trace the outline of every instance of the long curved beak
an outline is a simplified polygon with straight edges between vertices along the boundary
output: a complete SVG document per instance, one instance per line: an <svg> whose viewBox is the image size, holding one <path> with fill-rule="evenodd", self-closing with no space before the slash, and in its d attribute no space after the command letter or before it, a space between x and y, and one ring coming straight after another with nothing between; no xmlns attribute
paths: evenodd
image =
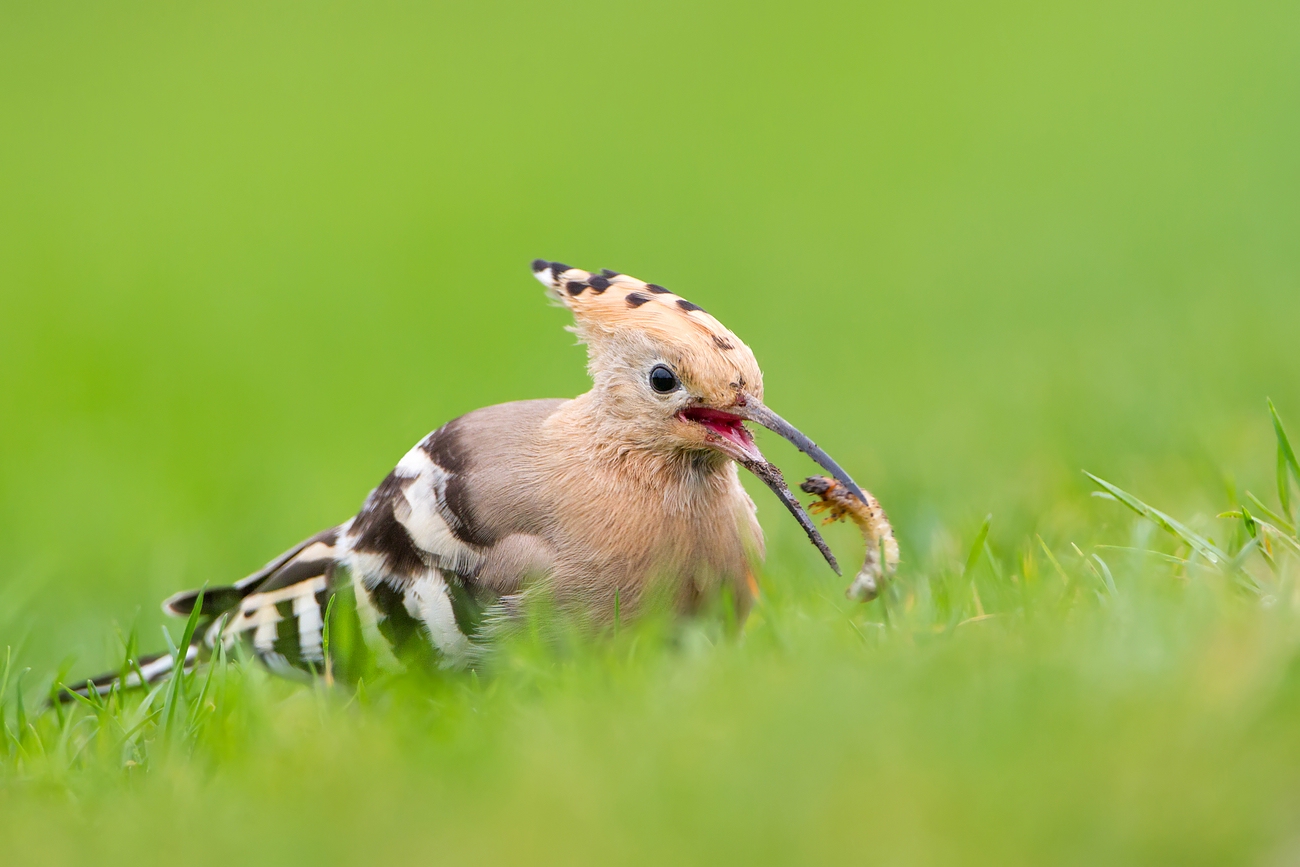
<svg viewBox="0 0 1300 867"><path fill-rule="evenodd" d="M776 433L813 459L818 464L862 501L866 502L867 498L851 477L830 456L803 433L754 398L745 396L743 405L739 403L729 411L741 417L754 422Z"/></svg>
<svg viewBox="0 0 1300 867"><path fill-rule="evenodd" d="M766 460L743 425L742 421L752 421L778 434L809 456L863 502L868 501L851 477L827 454L800 431L763 405L759 400L741 393L732 405L723 410L695 407L682 411L681 416L684 420L701 424L709 431L709 440L714 447L748 469L771 489L800 524L809 538L837 574L841 572L835 557L801 505L788 488L779 469Z"/></svg>

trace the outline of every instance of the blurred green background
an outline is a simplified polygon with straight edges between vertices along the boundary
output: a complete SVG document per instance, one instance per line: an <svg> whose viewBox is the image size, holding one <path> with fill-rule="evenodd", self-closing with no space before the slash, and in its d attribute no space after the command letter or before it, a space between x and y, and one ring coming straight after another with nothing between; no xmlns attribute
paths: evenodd
<svg viewBox="0 0 1300 867"><path fill-rule="evenodd" d="M239 578L301 537L347 517L413 441L449 418L484 404L584 391L583 356L527 271L534 256L620 270L667 286L706 307L751 344L765 370L768 403L812 435L882 499L909 555L995 512L994 540L1041 530L1060 503L1085 499L1084 466L1184 512L1216 510L1225 483L1267 488L1273 472L1264 396L1300 419L1300 4L1279 2L1193 3L416 3L4 4L0 5L0 581L0 643L22 643L27 664L50 667L74 653L81 671L110 661L114 622L156 636L157 600L177 589ZM786 558L836 588L772 498L757 488L761 519ZM793 478L806 466L790 448L764 441ZM1099 523L1123 517L1098 504Z"/></svg>

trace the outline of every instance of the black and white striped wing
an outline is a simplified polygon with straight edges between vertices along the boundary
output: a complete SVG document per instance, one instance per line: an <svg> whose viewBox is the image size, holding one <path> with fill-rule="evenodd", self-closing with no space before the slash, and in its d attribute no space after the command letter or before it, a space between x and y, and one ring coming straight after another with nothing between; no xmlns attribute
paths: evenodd
<svg viewBox="0 0 1300 867"><path fill-rule="evenodd" d="M312 536L272 561L267 566L234 585L204 592L203 610L205 617L204 643L210 649L220 640L228 646L244 638L261 660L278 673L319 670L324 664L322 632L326 607L338 584L339 542L348 527L347 523ZM199 592L191 591L172 597L163 605L167 612L179 616L189 616Z"/></svg>
<svg viewBox="0 0 1300 867"><path fill-rule="evenodd" d="M475 587L474 577L483 560L482 548L456 506L463 508L457 457L448 447L456 444L450 425L432 433L411 450L368 497L358 515L339 526L313 536L233 586L207 591L204 603L207 647L244 640L266 665L278 673L320 672L325 662L322 632L330 598L341 591L350 598L340 614L353 618L367 652L382 665L393 667L418 659L454 666L473 661L479 649L474 640L486 610L496 599ZM169 613L186 617L192 610L197 591L175 595L164 606Z"/></svg>
<svg viewBox="0 0 1300 867"><path fill-rule="evenodd" d="M258 657L273 670L284 674L294 670L320 670L325 662L322 640L322 629L329 600L336 588L335 576L340 532L343 528L337 528L318 537L258 585L256 590L243 598L238 608L220 628L221 638L227 642L246 636Z"/></svg>
<svg viewBox="0 0 1300 867"><path fill-rule="evenodd" d="M472 542L474 534L455 507L460 496L456 459L447 453L447 427L429 435L405 455L391 474L372 492L345 532L343 561L352 576L360 622L368 644L388 646L398 657L431 645L442 664L460 665L472 659L477 650L474 640L485 608L495 601L475 586L474 577L483 561L483 550Z"/></svg>
<svg viewBox="0 0 1300 867"><path fill-rule="evenodd" d="M474 661L482 647L476 640L499 600L474 582L491 538L467 518L462 475L463 457L454 422L435 431L410 450L368 498L355 518L308 538L234 585L204 589L200 627L194 644L186 650L186 668L205 660L220 641L227 648L244 641L262 662L278 673L293 676L321 673L325 668L327 651L336 673L341 666L360 672L375 661L395 665L421 659L441 665L462 665ZM172 670L170 655L145 656L122 684L128 687L156 681ZM191 615L201 591L180 592L163 603L164 611L181 618ZM331 637L340 626L345 640L324 642L325 620L335 596L348 598L331 617ZM122 678L109 673L76 690L105 692ZM340 659L340 644L351 658Z"/></svg>
<svg viewBox="0 0 1300 867"><path fill-rule="evenodd" d="M216 646L244 643L272 670L285 675L319 674L332 664L336 676L351 680L375 664L399 666L416 660L444 666L470 664L480 656L487 624L500 620L514 596L500 597L475 579L495 551L496 534L474 520L466 487L467 446L457 422L452 422L426 436L369 495L359 513L347 522L308 538L234 585L204 589L200 626L194 643L185 653L186 668L205 660ZM118 674L105 675L76 690L105 692L121 680L126 687L156 681L172 670L171 656L144 657L124 682ZM188 590L165 601L164 610L177 617L191 616L200 594ZM521 561L530 571L539 567L535 558ZM325 640L326 616L330 617L328 648Z"/></svg>
<svg viewBox="0 0 1300 867"><path fill-rule="evenodd" d="M288 674L318 670L323 662L322 629L325 607L337 584L338 542L347 527L347 523L310 537L269 562L263 568L232 585L178 593L162 603L165 613L180 617L190 617L202 593L201 621L192 644L185 649L184 664L186 671L209 658L218 641L228 646L245 637L255 652L271 669ZM172 671L175 662L169 653L141 656L127 673L111 672L69 688L85 696L91 690L104 695L119 684L128 689L157 682Z"/></svg>

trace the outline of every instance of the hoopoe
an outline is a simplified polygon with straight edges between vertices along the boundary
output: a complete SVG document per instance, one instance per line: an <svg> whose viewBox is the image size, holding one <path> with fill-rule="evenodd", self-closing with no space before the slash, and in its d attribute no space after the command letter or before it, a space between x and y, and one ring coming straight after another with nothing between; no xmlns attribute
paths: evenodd
<svg viewBox="0 0 1300 867"><path fill-rule="evenodd" d="M765 552L755 505L740 483L737 464L753 472L781 499L838 574L835 559L775 467L767 462L743 423L754 422L792 442L865 503L867 496L825 451L763 404L763 375L750 348L704 309L660 286L609 270L593 273L538 259L531 268L553 299L573 313L574 331L587 348L592 390L573 399L527 400L482 408L449 422L420 440L368 496L356 516L304 540L239 582L202 592L200 628L184 656L187 666L203 659L218 645L244 640L260 660L279 673L321 672L327 667L321 634L332 596L350 594L359 644L385 663L419 652L446 666L472 663L492 632L488 624L508 621L531 592L544 592L560 606L583 609L599 623L633 615L655 598L686 614L726 591L743 618L757 590L752 571ZM173 667L170 654L141 659L123 685L158 680ZM162 607L171 615L189 616L199 601L199 590L173 595ZM119 676L107 675L78 688L107 691Z"/></svg>

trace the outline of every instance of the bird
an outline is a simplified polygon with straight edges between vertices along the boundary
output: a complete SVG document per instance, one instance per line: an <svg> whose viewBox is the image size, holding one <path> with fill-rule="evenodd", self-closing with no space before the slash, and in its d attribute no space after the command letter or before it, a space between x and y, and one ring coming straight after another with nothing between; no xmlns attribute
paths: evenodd
<svg viewBox="0 0 1300 867"><path fill-rule="evenodd" d="M809 438L765 406L762 371L751 349L712 314L662 286L606 269L594 273L540 258L530 266L552 300L572 313L571 330L586 347L591 390L574 398L525 400L481 408L446 423L417 442L366 498L355 515L302 541L231 586L180 592L162 603L167 614L195 618L194 640L182 652L143 657L125 674L106 674L67 691L85 694L155 682L176 666L196 666L219 648L242 643L273 672L306 678L342 670L342 644L380 668L425 663L443 667L470 667L482 659L500 625L516 619L541 596L598 624L635 616L657 605L687 617L725 595L743 619L758 593L755 572L765 552L755 503L741 485L738 467L751 471L776 494L838 574L836 560L773 464L766 461L745 423L759 424L794 444L863 501L867 498L844 470Z"/></svg>

